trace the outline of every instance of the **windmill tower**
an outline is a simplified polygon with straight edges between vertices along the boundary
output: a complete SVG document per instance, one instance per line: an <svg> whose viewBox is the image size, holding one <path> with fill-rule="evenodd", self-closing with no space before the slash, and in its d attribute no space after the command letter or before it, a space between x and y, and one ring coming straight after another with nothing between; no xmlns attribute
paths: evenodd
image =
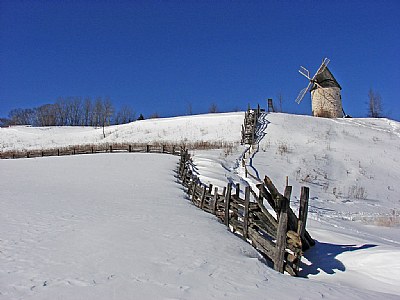
<svg viewBox="0 0 400 300"><path fill-rule="evenodd" d="M328 58L325 58L313 77L311 78L308 70L301 66L299 72L309 80L308 86L302 90L295 101L299 104L307 93L309 91L311 92L312 108L312 116L332 118L338 118L343 117L343 111L340 91L341 87L327 67L330 61Z"/></svg>

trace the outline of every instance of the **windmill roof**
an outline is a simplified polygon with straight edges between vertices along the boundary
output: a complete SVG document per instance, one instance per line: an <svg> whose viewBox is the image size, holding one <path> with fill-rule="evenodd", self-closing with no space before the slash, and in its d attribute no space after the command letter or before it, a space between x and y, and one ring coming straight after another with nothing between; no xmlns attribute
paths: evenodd
<svg viewBox="0 0 400 300"><path fill-rule="evenodd" d="M315 76L315 79L318 84L322 87L337 87L341 89L343 89L341 87L332 74L328 68L329 67L325 67L325 69L320 73ZM314 86L312 89L312 90L317 88L317 86L315 84Z"/></svg>

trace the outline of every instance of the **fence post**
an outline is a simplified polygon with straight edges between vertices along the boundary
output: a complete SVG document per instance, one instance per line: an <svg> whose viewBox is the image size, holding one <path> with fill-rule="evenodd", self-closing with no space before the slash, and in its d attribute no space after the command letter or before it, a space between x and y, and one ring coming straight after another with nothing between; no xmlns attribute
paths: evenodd
<svg viewBox="0 0 400 300"><path fill-rule="evenodd" d="M192 202L195 203L195 197L197 185L197 180L194 176L193 179L191 183L192 189Z"/></svg>
<svg viewBox="0 0 400 300"><path fill-rule="evenodd" d="M231 193L232 183L228 183L225 196L225 216L224 218L225 224L228 228L229 226L229 208L231 197Z"/></svg>
<svg viewBox="0 0 400 300"><path fill-rule="evenodd" d="M215 187L214 192L213 208L212 210L214 216L216 213L217 208L218 194L218 187Z"/></svg>
<svg viewBox="0 0 400 300"><path fill-rule="evenodd" d="M281 206L277 231L277 236L275 253L274 262L274 269L282 274L284 271L284 260L286 245L287 226L288 222L288 214L289 200L284 197L281 201Z"/></svg>
<svg viewBox="0 0 400 300"><path fill-rule="evenodd" d="M183 173L182 180L183 186L187 186L186 183L186 179L188 171L188 170L189 169L185 168Z"/></svg>
<svg viewBox="0 0 400 300"><path fill-rule="evenodd" d="M146 152L149 153L150 151L150 145L146 145Z"/></svg>
<svg viewBox="0 0 400 300"><path fill-rule="evenodd" d="M200 204L200 208L203 209L204 207L205 200L205 196L207 191L207 188L204 184L201 196Z"/></svg>
<svg viewBox="0 0 400 300"><path fill-rule="evenodd" d="M245 198L244 209L243 232L243 236L244 240L247 240L248 236L248 231L249 217L249 213L250 195L250 186L246 186L245 191Z"/></svg>
<svg viewBox="0 0 400 300"><path fill-rule="evenodd" d="M307 216L308 212L309 192L309 188L304 186L301 187L300 204L299 212L298 227L298 232L297 232L301 239L304 239L304 235L305 231Z"/></svg>
<svg viewBox="0 0 400 300"><path fill-rule="evenodd" d="M112 145L109 146L110 152L111 154L113 151Z"/></svg>

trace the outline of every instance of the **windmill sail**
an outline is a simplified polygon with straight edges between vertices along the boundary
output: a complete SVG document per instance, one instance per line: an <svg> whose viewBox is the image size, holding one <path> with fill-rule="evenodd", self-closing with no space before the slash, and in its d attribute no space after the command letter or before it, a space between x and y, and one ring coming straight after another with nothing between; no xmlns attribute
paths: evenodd
<svg viewBox="0 0 400 300"><path fill-rule="evenodd" d="M321 65L320 66L315 74L312 78L310 78L309 71L305 67L301 66L299 72L301 74L306 77L309 81L309 83L307 87L301 90L298 96L295 101L299 104L307 93L308 92L313 89L314 89L318 86L320 86L319 81L317 77L325 73L326 69L331 74L327 68L327 64L328 65L330 61L328 58L324 58Z"/></svg>
<svg viewBox="0 0 400 300"><path fill-rule="evenodd" d="M307 93L310 91L313 85L313 83L314 82L310 81L307 87L301 90L298 96L295 101L299 104Z"/></svg>

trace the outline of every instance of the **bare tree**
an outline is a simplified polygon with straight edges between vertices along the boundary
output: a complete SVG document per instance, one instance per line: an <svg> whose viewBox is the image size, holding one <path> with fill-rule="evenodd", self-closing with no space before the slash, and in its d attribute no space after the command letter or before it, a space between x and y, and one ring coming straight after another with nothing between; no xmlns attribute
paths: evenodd
<svg viewBox="0 0 400 300"><path fill-rule="evenodd" d="M97 97L94 104L93 109L93 115L92 122L92 126L101 126L105 117L104 118L104 113L103 102L101 97Z"/></svg>
<svg viewBox="0 0 400 300"><path fill-rule="evenodd" d="M56 100L55 107L57 118L57 124L61 126L65 126L68 125L68 109L67 100L62 97L60 97Z"/></svg>
<svg viewBox="0 0 400 300"><path fill-rule="evenodd" d="M57 123L57 113L56 106L53 104L46 104L41 106L36 109L36 121L38 126L55 126Z"/></svg>
<svg viewBox="0 0 400 300"><path fill-rule="evenodd" d="M160 115L156 112L152 114L147 118L150 119L155 119L160 118Z"/></svg>
<svg viewBox="0 0 400 300"><path fill-rule="evenodd" d="M218 111L217 105L214 103L212 103L209 108L209 113L217 113Z"/></svg>
<svg viewBox="0 0 400 300"><path fill-rule="evenodd" d="M130 106L126 105L123 105L117 113L115 117L115 124L123 124L131 122L135 120L135 114L133 110Z"/></svg>
<svg viewBox="0 0 400 300"><path fill-rule="evenodd" d="M277 97L278 99L278 112L283 112L283 103L284 101L282 93L280 92Z"/></svg>
<svg viewBox="0 0 400 300"><path fill-rule="evenodd" d="M368 117L377 118L381 117L383 116L382 105L382 100L380 95L378 94L380 93L374 92L371 88L368 93L368 99L369 97L368 106Z"/></svg>
<svg viewBox="0 0 400 300"><path fill-rule="evenodd" d="M103 104L104 110L104 114L103 127L111 125L111 120L113 119L114 111L114 107L110 98L108 97L106 97Z"/></svg>
<svg viewBox="0 0 400 300"><path fill-rule="evenodd" d="M194 114L193 113L193 110L192 103L190 102L188 102L187 110L187 114L190 115Z"/></svg>
<svg viewBox="0 0 400 300"><path fill-rule="evenodd" d="M19 109L14 109L10 111L9 116L9 125L33 125L35 121L35 111L32 109L23 109L17 108Z"/></svg>
<svg viewBox="0 0 400 300"><path fill-rule="evenodd" d="M12 125L11 124L11 120L7 118L0 118L0 127L4 127Z"/></svg>
<svg viewBox="0 0 400 300"><path fill-rule="evenodd" d="M72 97L69 102L70 120L70 125L73 126L77 126L81 124L82 115L83 109L82 102L82 98L80 97Z"/></svg>
<svg viewBox="0 0 400 300"><path fill-rule="evenodd" d="M82 125L87 126L93 126L93 108L92 101L90 97L86 97L83 104L82 115L83 113L82 120Z"/></svg>

